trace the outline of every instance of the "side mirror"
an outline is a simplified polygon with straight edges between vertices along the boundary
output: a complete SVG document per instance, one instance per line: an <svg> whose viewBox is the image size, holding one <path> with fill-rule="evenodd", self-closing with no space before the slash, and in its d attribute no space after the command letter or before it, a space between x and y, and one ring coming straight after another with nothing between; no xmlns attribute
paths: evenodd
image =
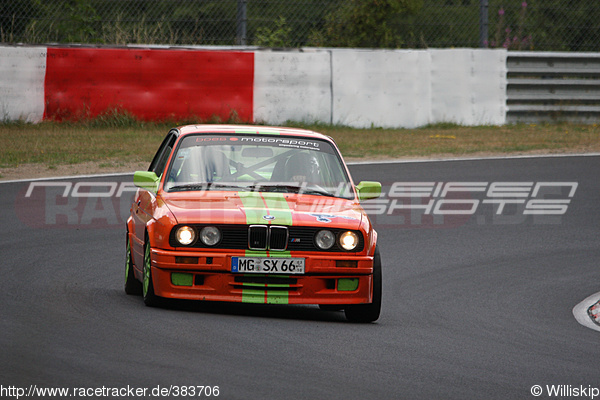
<svg viewBox="0 0 600 400"><path fill-rule="evenodd" d="M158 189L159 179L155 172L149 171L135 171L134 174L134 185L140 188L148 190L156 193Z"/></svg>
<svg viewBox="0 0 600 400"><path fill-rule="evenodd" d="M358 194L359 200L365 200L378 198L381 194L381 183L372 181L361 181L356 187Z"/></svg>

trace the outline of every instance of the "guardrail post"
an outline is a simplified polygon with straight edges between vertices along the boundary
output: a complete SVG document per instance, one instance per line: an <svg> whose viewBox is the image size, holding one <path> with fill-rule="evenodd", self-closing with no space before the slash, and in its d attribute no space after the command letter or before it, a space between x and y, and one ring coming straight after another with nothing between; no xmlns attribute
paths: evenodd
<svg viewBox="0 0 600 400"><path fill-rule="evenodd" d="M238 0L237 7L237 19L236 40L237 45L247 45L247 0Z"/></svg>
<svg viewBox="0 0 600 400"><path fill-rule="evenodd" d="M479 43L481 48L488 48L488 24L489 26L488 9L489 7L488 0L480 0L480 26Z"/></svg>

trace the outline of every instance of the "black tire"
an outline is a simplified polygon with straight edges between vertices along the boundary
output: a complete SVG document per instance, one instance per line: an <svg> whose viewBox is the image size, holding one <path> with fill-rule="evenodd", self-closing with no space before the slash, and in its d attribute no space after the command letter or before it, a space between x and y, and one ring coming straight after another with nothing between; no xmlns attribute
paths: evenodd
<svg viewBox="0 0 600 400"><path fill-rule="evenodd" d="M376 248L374 256L373 275L373 299L372 303L366 304L361 304L347 305L344 310L346 318L351 322L364 323L374 322L378 319L380 315L382 295L382 281L381 260L378 248Z"/></svg>
<svg viewBox="0 0 600 400"><path fill-rule="evenodd" d="M146 306L154 307L159 306L161 302L161 298L155 294L153 286L153 282L151 270L151 250L150 243L148 238L146 238L146 242L144 248L143 280L142 285L142 292L143 300Z"/></svg>
<svg viewBox="0 0 600 400"><path fill-rule="evenodd" d="M126 239L126 249L125 272L125 282L124 289L127 295L142 295L142 283L135 278L133 267L133 262L129 237L129 235L127 232Z"/></svg>
<svg viewBox="0 0 600 400"><path fill-rule="evenodd" d="M341 311L343 310L345 306L343 305L336 305L324 304L320 304L319 307L321 310L326 311Z"/></svg>

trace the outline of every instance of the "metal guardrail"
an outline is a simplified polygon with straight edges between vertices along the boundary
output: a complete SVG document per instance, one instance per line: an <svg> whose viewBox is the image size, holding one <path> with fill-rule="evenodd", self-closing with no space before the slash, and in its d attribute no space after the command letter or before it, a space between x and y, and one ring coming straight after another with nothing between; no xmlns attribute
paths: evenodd
<svg viewBox="0 0 600 400"><path fill-rule="evenodd" d="M561 121L595 123L600 121L600 53L533 52L508 52L507 59L508 80L507 93L507 122L522 122Z"/></svg>

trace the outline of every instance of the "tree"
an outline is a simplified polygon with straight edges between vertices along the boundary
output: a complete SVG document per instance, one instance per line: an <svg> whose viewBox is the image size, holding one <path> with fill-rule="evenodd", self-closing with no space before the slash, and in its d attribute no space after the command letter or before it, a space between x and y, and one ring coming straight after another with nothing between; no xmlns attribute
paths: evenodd
<svg viewBox="0 0 600 400"><path fill-rule="evenodd" d="M422 6L422 0L351 0L341 3L325 17L325 24L322 32L313 32L311 44L325 46L384 48L397 48L403 46L403 39L397 30L393 27L396 20L401 16L416 13ZM323 43L314 43L319 41Z"/></svg>
<svg viewBox="0 0 600 400"><path fill-rule="evenodd" d="M0 41L5 42L11 42L20 41L30 19L34 15L35 9L31 0L23 0L19 1L9 0L0 0Z"/></svg>

